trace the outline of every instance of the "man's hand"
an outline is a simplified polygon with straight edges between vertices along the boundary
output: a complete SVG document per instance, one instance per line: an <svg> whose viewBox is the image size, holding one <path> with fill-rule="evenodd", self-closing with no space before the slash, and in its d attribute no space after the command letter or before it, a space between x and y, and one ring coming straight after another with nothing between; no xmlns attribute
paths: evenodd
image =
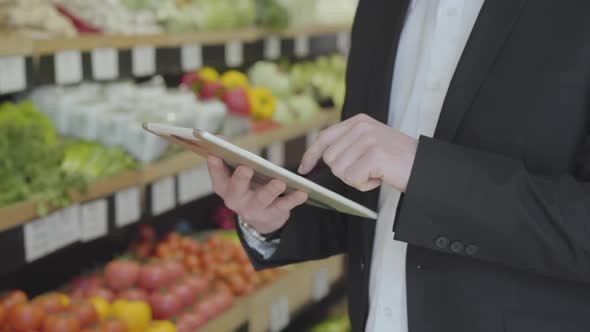
<svg viewBox="0 0 590 332"><path fill-rule="evenodd" d="M418 141L393 128L387 126L364 114L359 114L347 120L332 126L321 132L317 141L312 144L306 152L299 167L299 173L304 174L311 172L321 157L335 175L347 184L362 191L368 191L376 188L383 183L389 184L401 191L405 192L415 157Z"/></svg>
<svg viewBox="0 0 590 332"><path fill-rule="evenodd" d="M210 155L208 159L208 168L212 183L213 190L222 197L227 207L234 211L247 223L257 231L262 234L274 232L283 226L289 218L291 209L304 203L307 199L307 194L297 191L282 197L278 197L286 190L286 184L278 180L273 180L254 191L250 189L250 183L254 173L252 169L241 165L231 174L228 168L220 158Z"/></svg>

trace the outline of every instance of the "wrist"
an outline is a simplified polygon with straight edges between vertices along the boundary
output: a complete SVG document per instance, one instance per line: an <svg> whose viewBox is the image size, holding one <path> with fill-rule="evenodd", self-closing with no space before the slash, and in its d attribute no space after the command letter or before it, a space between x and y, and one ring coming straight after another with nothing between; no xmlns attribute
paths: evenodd
<svg viewBox="0 0 590 332"><path fill-rule="evenodd" d="M238 216L238 222L240 227L251 235L255 238L260 241L267 242L280 238L280 235L283 227L273 231L264 233L259 231L252 226L242 218Z"/></svg>

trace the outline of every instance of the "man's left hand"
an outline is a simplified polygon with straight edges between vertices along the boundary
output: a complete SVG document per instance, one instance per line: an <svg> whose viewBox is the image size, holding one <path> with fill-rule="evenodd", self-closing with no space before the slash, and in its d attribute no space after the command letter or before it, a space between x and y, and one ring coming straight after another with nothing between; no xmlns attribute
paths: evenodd
<svg viewBox="0 0 590 332"><path fill-rule="evenodd" d="M321 158L330 168L333 174L349 185L363 191L367 191L377 188L383 183L391 185L401 191L405 192L415 157L418 141L411 137L397 130L383 124L365 114L360 114L326 129L321 132L317 141L310 146L303 157L298 172L305 175L310 172Z"/></svg>

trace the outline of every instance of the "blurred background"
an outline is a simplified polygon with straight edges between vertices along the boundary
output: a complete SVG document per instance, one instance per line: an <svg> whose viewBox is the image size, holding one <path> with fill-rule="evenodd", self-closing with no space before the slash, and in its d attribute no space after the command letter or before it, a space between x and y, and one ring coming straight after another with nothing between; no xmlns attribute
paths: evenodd
<svg viewBox="0 0 590 332"><path fill-rule="evenodd" d="M344 256L259 272L254 271L235 235L235 215L212 193L204 160L143 131L140 124L149 121L202 129L227 136L233 142L281 166L295 169L305 149L322 129L338 121L344 98L346 61L350 42L350 29L358 0L0 0L0 331L74 332L79 331L183 331L298 331L331 332L349 331L345 293Z"/></svg>

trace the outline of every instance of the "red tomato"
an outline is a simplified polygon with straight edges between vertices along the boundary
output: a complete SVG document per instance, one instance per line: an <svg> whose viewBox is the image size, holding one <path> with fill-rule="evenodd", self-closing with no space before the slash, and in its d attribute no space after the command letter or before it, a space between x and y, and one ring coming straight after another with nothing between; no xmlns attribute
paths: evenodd
<svg viewBox="0 0 590 332"><path fill-rule="evenodd" d="M215 235L211 235L207 240L206 243L207 245L213 247L211 248L216 248L220 246L222 244L222 240L219 236Z"/></svg>
<svg viewBox="0 0 590 332"><path fill-rule="evenodd" d="M90 326L88 326L79 331L81 332L102 332L104 331L100 325L96 324Z"/></svg>
<svg viewBox="0 0 590 332"><path fill-rule="evenodd" d="M215 317L218 313L217 309L215 306L212 302L210 297L207 297L197 304L196 308L196 312L202 316L205 320L209 320Z"/></svg>
<svg viewBox="0 0 590 332"><path fill-rule="evenodd" d="M233 293L229 285L225 281L221 280L216 280L214 285L213 288L216 292L228 292L233 294Z"/></svg>
<svg viewBox="0 0 590 332"><path fill-rule="evenodd" d="M99 331L104 332L127 332L127 328L124 322L121 321L117 319L110 318L100 324L101 330Z"/></svg>
<svg viewBox="0 0 590 332"><path fill-rule="evenodd" d="M190 252L191 254L194 250L198 250L199 245L198 244L196 240L190 237L183 237L180 241L180 245L182 249L186 252Z"/></svg>
<svg viewBox="0 0 590 332"><path fill-rule="evenodd" d="M27 332L36 330L41 329L45 315L43 309L33 304L22 303L12 306L8 314L8 326L12 329L9 331L18 332Z"/></svg>
<svg viewBox="0 0 590 332"><path fill-rule="evenodd" d="M208 284L206 280L202 278L200 278L196 276L189 276L184 279L184 282L190 287L194 289L198 296L199 295L203 294L209 289Z"/></svg>
<svg viewBox="0 0 590 332"><path fill-rule="evenodd" d="M93 304L89 302L85 301L75 301L72 305L70 312L77 317L79 321L81 326L84 327L97 323L99 319L98 314Z"/></svg>
<svg viewBox="0 0 590 332"><path fill-rule="evenodd" d="M82 300L86 298L86 291L85 291L81 289L74 289L69 295L72 300Z"/></svg>
<svg viewBox="0 0 590 332"><path fill-rule="evenodd" d="M220 312L221 312L229 308L233 305L234 299L230 292L219 292L214 295L211 300L216 309Z"/></svg>
<svg viewBox="0 0 590 332"><path fill-rule="evenodd" d="M149 299L149 303L152 309L154 319L169 319L175 316L181 312L183 308L183 303L180 297L173 293L167 292L158 291L151 294Z"/></svg>
<svg viewBox="0 0 590 332"><path fill-rule="evenodd" d="M107 264L105 271L105 277L106 281L110 288L117 291L125 289L131 287L136 283L139 276L140 267L138 263L132 261L124 260L116 260Z"/></svg>
<svg viewBox="0 0 590 332"><path fill-rule="evenodd" d="M170 280L169 277L169 273L159 264L150 264L142 266L140 270L139 275L138 285L145 290L150 291L158 289L164 287L168 285Z"/></svg>
<svg viewBox="0 0 590 332"><path fill-rule="evenodd" d="M62 295L59 295L55 293L49 293L47 294L41 295L33 299L33 304L38 306L44 310L46 314L50 314L65 311L68 307L69 303L64 302Z"/></svg>
<svg viewBox="0 0 590 332"><path fill-rule="evenodd" d="M3 294L2 295L0 299L0 302L7 312L14 306L18 304L22 304L27 302L28 298L26 294L22 291L18 290L13 290Z"/></svg>
<svg viewBox="0 0 590 332"><path fill-rule="evenodd" d="M5 310L4 306L0 305L0 327L3 327L6 316L6 308Z"/></svg>
<svg viewBox="0 0 590 332"><path fill-rule="evenodd" d="M184 306L189 306L193 305L196 301L199 294L197 289L190 285L185 282L181 282L171 287L170 292L178 296L181 300Z"/></svg>
<svg viewBox="0 0 590 332"><path fill-rule="evenodd" d="M138 288L133 288L124 291L118 294L117 299L122 299L132 301L140 301L147 302L149 297L147 293L143 290Z"/></svg>
<svg viewBox="0 0 590 332"><path fill-rule="evenodd" d="M183 262L185 267L189 269L189 270L200 267L200 260L198 256L194 254L190 254L185 256Z"/></svg>
<svg viewBox="0 0 590 332"><path fill-rule="evenodd" d="M103 286L104 282L104 280L101 276L95 275L90 275L86 276L82 276L74 278L71 282L72 288L75 290L81 289L82 290L86 290Z"/></svg>
<svg viewBox="0 0 590 332"><path fill-rule="evenodd" d="M144 240L154 240L156 235L155 229L151 226L146 224L141 224L138 229L139 237Z"/></svg>
<svg viewBox="0 0 590 332"><path fill-rule="evenodd" d="M186 270L181 262L172 260L170 261L164 262L163 266L169 275L170 279L170 282L174 282L185 276L186 272Z"/></svg>
<svg viewBox="0 0 590 332"><path fill-rule="evenodd" d="M205 321L202 316L196 313L192 312L187 312L181 315L180 315L178 319L176 320L178 332L193 332L199 328L203 325Z"/></svg>
<svg viewBox="0 0 590 332"><path fill-rule="evenodd" d="M172 251L169 245L165 243L161 243L157 245L156 250L156 256L161 259L164 259L170 257L172 253Z"/></svg>
<svg viewBox="0 0 590 332"><path fill-rule="evenodd" d="M214 260L211 254L207 253L206 253L201 256L201 265L202 269L207 270L214 266L215 264Z"/></svg>
<svg viewBox="0 0 590 332"><path fill-rule="evenodd" d="M133 247L133 251L138 258L144 260L150 257L151 253L152 255L153 245L147 242L143 242L138 244Z"/></svg>
<svg viewBox="0 0 590 332"><path fill-rule="evenodd" d="M236 250L235 256L237 261L241 264L250 265L251 265L249 258L246 252L241 248L238 249L240 250Z"/></svg>
<svg viewBox="0 0 590 332"><path fill-rule="evenodd" d="M110 290L106 288L102 287L97 287L99 288L94 288L87 291L86 295L88 296L86 297L98 297L103 299L107 301L108 302L112 302L114 299L114 293Z"/></svg>
<svg viewBox="0 0 590 332"><path fill-rule="evenodd" d="M43 332L80 332L81 326L79 319L73 315L69 313L58 313L47 316L43 325Z"/></svg>
<svg viewBox="0 0 590 332"><path fill-rule="evenodd" d="M230 288L232 291L236 296L240 296L245 294L246 288L247 286L245 281L244 278L239 275L231 275L228 280Z"/></svg>
<svg viewBox="0 0 590 332"><path fill-rule="evenodd" d="M179 234L175 232L169 232L171 233L166 234L164 238L164 242L170 243L173 242L178 242L181 238L180 234Z"/></svg>

